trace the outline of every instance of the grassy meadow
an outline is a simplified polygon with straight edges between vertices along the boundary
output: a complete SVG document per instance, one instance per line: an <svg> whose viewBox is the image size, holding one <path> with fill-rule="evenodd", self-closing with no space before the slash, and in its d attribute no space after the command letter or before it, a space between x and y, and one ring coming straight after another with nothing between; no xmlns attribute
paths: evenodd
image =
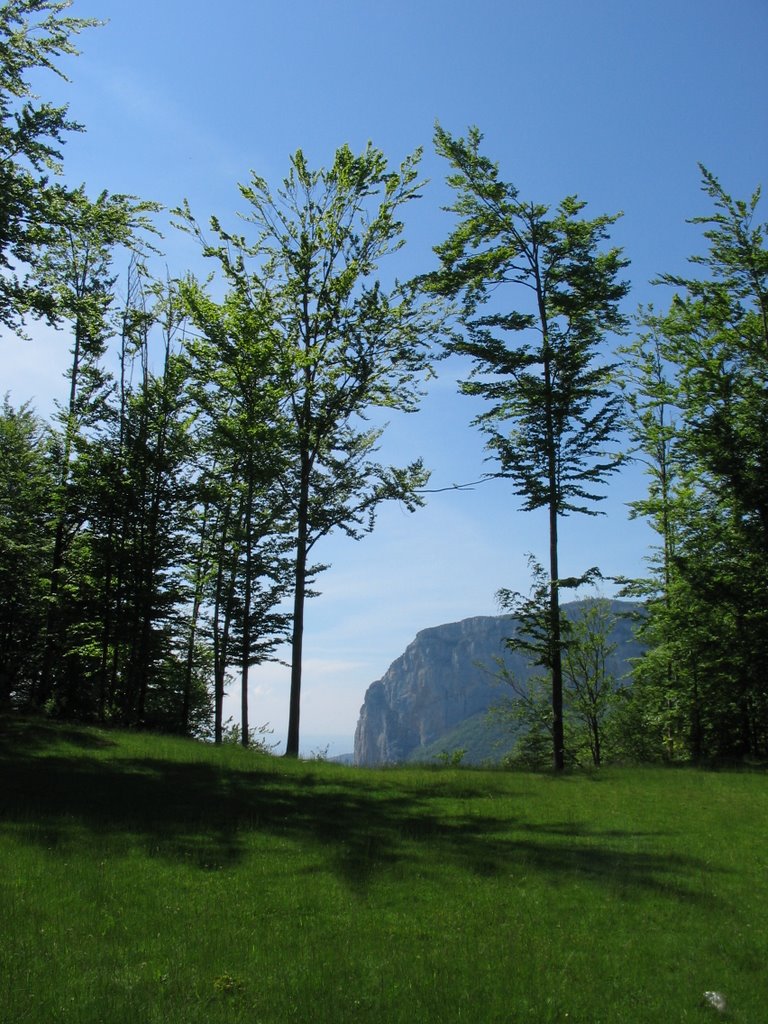
<svg viewBox="0 0 768 1024"><path fill-rule="evenodd" d="M272 758L230 746L218 749L191 741L8 718L0 720L0 1021L4 1024L265 1024L273 1022L404 1024L643 1024L723 1020L755 1024L768 1022L768 777L763 773L644 768L554 776L421 766L374 770ZM706 989L724 993L728 1009L722 1014L702 1001Z"/></svg>

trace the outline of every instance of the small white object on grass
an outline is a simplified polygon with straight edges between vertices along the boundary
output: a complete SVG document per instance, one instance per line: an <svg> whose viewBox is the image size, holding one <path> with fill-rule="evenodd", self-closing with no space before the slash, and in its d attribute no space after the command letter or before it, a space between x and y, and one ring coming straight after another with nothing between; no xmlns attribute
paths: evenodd
<svg viewBox="0 0 768 1024"><path fill-rule="evenodd" d="M726 1001L724 996L722 993L715 991L706 991L703 995L704 1002L709 1005L719 1012L725 1012L726 1008Z"/></svg>

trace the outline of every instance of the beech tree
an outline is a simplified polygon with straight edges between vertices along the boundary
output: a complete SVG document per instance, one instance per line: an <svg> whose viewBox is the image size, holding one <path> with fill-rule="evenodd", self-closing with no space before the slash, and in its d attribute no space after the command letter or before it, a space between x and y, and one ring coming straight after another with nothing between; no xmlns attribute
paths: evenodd
<svg viewBox="0 0 768 1024"><path fill-rule="evenodd" d="M655 705L670 708L667 752L703 756L765 755L768 750L768 615L765 598L768 567L768 258L766 225L757 222L759 189L746 201L733 199L713 174L702 166L702 187L712 211L691 221L704 227L707 251L692 257L693 275L663 275L659 281L676 290L668 310L651 321L656 345L669 385L649 389L647 377L634 382L633 395L655 402L656 420L635 417L637 440L646 452L655 450L663 437L658 418L662 398L675 405L675 436L665 438L676 475L675 488L662 492L658 453L647 499L634 505L662 534L666 548L661 579L658 566L649 583L665 596L650 600L647 633L654 646L641 664L639 680Z"/></svg>
<svg viewBox="0 0 768 1024"><path fill-rule="evenodd" d="M50 177L61 171L61 150L66 134L83 128L69 118L67 108L38 100L30 83L30 75L44 68L65 80L57 62L62 56L76 54L76 35L99 22L65 15L72 0L8 0L0 6L0 270L0 325L18 329L26 312L55 318L55 299L37 275L37 260L48 244L50 231L62 221L61 186L52 187Z"/></svg>
<svg viewBox="0 0 768 1024"><path fill-rule="evenodd" d="M89 436L101 428L107 416L107 403L114 384L101 363L116 326L114 319L115 283L114 261L119 249L140 253L146 249L143 233L151 228L146 215L157 207L129 196L102 194L91 201L82 186L74 191L52 190L48 203L57 225L49 230L46 249L37 259L37 275L54 305L57 322L70 326L72 337L68 402L59 415L62 425L61 450L56 503L57 507L56 530L51 563L51 590L46 627L45 656L38 695L41 703L49 698L53 682L53 667L57 659L59 597L66 580L66 551L86 517L73 510L71 488L76 455L90 444Z"/></svg>
<svg viewBox="0 0 768 1024"><path fill-rule="evenodd" d="M617 680L611 669L611 659L619 645L610 637L617 620L609 601L603 598L595 598L584 603L578 614L569 616L569 643L565 651L564 670L566 685L566 709L585 737L592 764L599 768L605 755L605 740L606 724L616 700Z"/></svg>
<svg viewBox="0 0 768 1024"><path fill-rule="evenodd" d="M147 288L133 317L130 340L135 383L127 391L119 457L125 504L118 543L122 557L119 623L115 622L114 644L119 647L121 686L118 707L123 721L154 724L176 729L184 725L180 705L191 698L182 681L187 655L184 621L178 612L190 602L189 588L183 576L192 516L194 447L190 426L195 413L188 392L188 363L180 348L184 311L174 285ZM150 368L150 348L161 358L155 373Z"/></svg>
<svg viewBox="0 0 768 1024"><path fill-rule="evenodd" d="M510 761L541 767L545 762L544 738L548 739L550 752L554 741L554 712L551 696L551 680L556 657L560 652L563 675L563 732L569 739L569 753L574 761L579 754L575 748L585 746L577 726L581 723L594 764L600 765L602 727L613 690L613 680L605 670L606 659L616 649L609 644L608 636L612 623L607 603L594 598L585 602L575 617L561 610L556 643L551 610L551 582L547 570L530 553L527 558L532 584L528 595L502 588L496 595L503 610L514 618L516 630L505 642L506 650L523 655L530 666L545 670L527 677L517 678L500 657L497 662L499 680L511 688L515 696L503 698L492 710L493 716L523 730ZM579 578L558 579L558 592L595 584L603 578L594 567Z"/></svg>
<svg viewBox="0 0 768 1024"><path fill-rule="evenodd" d="M26 404L15 410L6 397L0 409L0 707L5 708L12 704L22 705L29 701L39 672L42 654L40 639L43 631L47 593L46 578L41 569L50 559L53 515L52 500L55 478L50 449L50 432Z"/></svg>
<svg viewBox="0 0 768 1024"><path fill-rule="evenodd" d="M639 335L619 351L624 357L618 373L625 400L625 429L628 440L627 460L642 466L648 487L645 496L628 503L630 518L644 518L659 539L646 556L647 576L626 582L625 594L642 599L646 612L637 629L648 649L634 667L632 701L647 747L672 759L688 747L692 666L689 643L696 631L695 619L690 621L683 636L672 625L688 602L678 569L678 555L686 521L696 516L696 469L682 448L679 390L673 366L665 356L664 315L646 307L638 315Z"/></svg>
<svg viewBox="0 0 768 1024"><path fill-rule="evenodd" d="M221 305L212 301L198 283L188 279L182 290L193 323L202 336L189 342L194 399L198 410L202 471L199 490L206 498L205 519L210 581L213 585L213 633L215 656L215 740L222 741L222 705L227 665L240 665L241 705L240 740L246 746L250 740L248 693L248 669L274 656L275 650L285 639L289 616L277 607L290 587L285 535L290 529L283 477L291 462L287 421L281 413L285 395L272 384L272 327L264 312L233 290Z"/></svg>
<svg viewBox="0 0 768 1024"><path fill-rule="evenodd" d="M470 378L461 384L461 392L486 399L490 407L473 421L488 435L487 450L498 465L497 475L513 480L524 510L547 509L549 521L549 622L553 720L553 761L556 771L564 767L562 640L559 592L558 521L572 512L595 514L594 503L604 497L599 488L618 467L621 456L610 449L618 431L621 406L611 383L613 367L603 358L601 348L607 333L624 330L626 320L618 308L629 287L619 276L627 265L619 249L602 247L617 216L583 217L585 203L574 196L565 197L553 212L548 206L523 200L516 186L499 178L498 166L480 152L482 134L472 127L467 138L455 138L437 125L435 147L453 168L447 179L456 196L449 210L459 221L446 241L435 248L442 268L425 279L426 287L451 297L461 296L463 335L450 343L450 350L468 356L475 364ZM515 293L512 309L503 303L508 287Z"/></svg>
<svg viewBox="0 0 768 1024"><path fill-rule="evenodd" d="M417 167L420 153L408 157L397 170L390 170L384 155L370 144L357 156L345 145L338 150L329 169L311 170L301 150L292 157L289 173L276 193L256 174L240 190L249 207L244 217L252 239L226 231L215 218L211 223L216 241L207 245L187 206L180 211L187 226L203 239L206 254L217 259L230 286L242 303L260 311L261 330L273 348L262 387L275 389L282 397L282 429L289 437L291 458L280 479L289 507L293 556L290 708L286 755L298 755L305 598L310 595L314 573L310 558L319 540L338 528L354 539L373 528L377 506L385 499L401 500L410 510L422 502L418 492L428 476L419 458L403 468L386 467L374 459L382 429L366 422L373 409L414 411L418 405L420 379L428 367L429 343L440 330L434 301L425 301L413 282L384 284L374 276L381 261L403 245L400 211L418 195Z"/></svg>

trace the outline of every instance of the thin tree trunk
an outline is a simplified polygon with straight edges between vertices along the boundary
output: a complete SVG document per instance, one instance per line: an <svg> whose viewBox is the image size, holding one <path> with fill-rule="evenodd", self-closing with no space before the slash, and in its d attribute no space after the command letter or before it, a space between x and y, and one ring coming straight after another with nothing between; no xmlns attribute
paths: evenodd
<svg viewBox="0 0 768 1024"><path fill-rule="evenodd" d="M108 534L108 548L110 552L105 572L103 616L101 650L99 670L99 680L97 714L98 721L104 723L106 715L106 705L108 686L109 654L109 647L112 628L112 605L111 601L112 583L112 530Z"/></svg>
<svg viewBox="0 0 768 1024"><path fill-rule="evenodd" d="M538 311L541 331L546 410L547 466L550 564L549 615L550 619L552 690L552 704L553 768L557 773L564 769L563 674L561 642L561 628L559 592L558 524L559 496L558 492L556 439L553 411L553 388L552 361L547 308L539 263L538 248L534 245L534 265Z"/></svg>
<svg viewBox="0 0 768 1024"><path fill-rule="evenodd" d="M46 616L42 663L35 702L41 707L52 694L52 676L55 657L55 636L57 629L59 589L64 559L65 522L67 507L67 486L70 475L70 463L76 425L76 406L83 335L81 323L78 319L75 324L73 358L71 370L70 391L59 485L59 506L57 514L52 561L49 575L50 591Z"/></svg>
<svg viewBox="0 0 768 1024"><path fill-rule="evenodd" d="M201 597L197 590L194 596L186 658L182 697L181 720L182 733L189 734L191 702L192 679L194 664L194 658L197 627L201 603Z"/></svg>
<svg viewBox="0 0 768 1024"><path fill-rule="evenodd" d="M308 527L309 505L309 460L304 460L302 471L301 489L298 514L297 537L295 568L295 585L291 644L292 652L290 700L289 707L289 721L285 756L296 758L299 754L300 703L301 694L304 614L307 568Z"/></svg>
<svg viewBox="0 0 768 1024"><path fill-rule="evenodd" d="M218 556L218 563L213 623L214 662L214 740L219 745L223 739L223 704L233 600L234 596L236 570L229 564L228 590L225 594L225 574L228 566L227 555L228 532L231 515L229 507L225 505ZM242 501L235 521L239 524L242 513ZM222 603L224 608L222 621Z"/></svg>
<svg viewBox="0 0 768 1024"><path fill-rule="evenodd" d="M248 678L251 655L251 635L250 628L252 581L252 539L253 467L252 453L249 452L247 467L248 477L246 506L244 519L245 529L245 573L244 586L241 660L242 658L241 677L241 742L244 747L248 747L250 740L249 731Z"/></svg>
<svg viewBox="0 0 768 1024"><path fill-rule="evenodd" d="M207 566L205 552L208 541L208 509L207 504L204 508L200 532L198 553L194 570L194 591L183 686L181 720L182 729L185 734L189 733L191 705L192 680L197 629L203 598L203 589Z"/></svg>
<svg viewBox="0 0 768 1024"><path fill-rule="evenodd" d="M563 690L563 676L561 638L561 624L559 594L558 534L557 509L550 503L549 518L550 546L550 629L552 641L552 699L553 721L553 767L555 771L563 771L565 762L564 751Z"/></svg>
<svg viewBox="0 0 768 1024"><path fill-rule="evenodd" d="M693 669L693 684L691 718L691 743L692 757L696 763L700 762L702 755L702 738L700 704L698 677L698 666L694 660Z"/></svg>

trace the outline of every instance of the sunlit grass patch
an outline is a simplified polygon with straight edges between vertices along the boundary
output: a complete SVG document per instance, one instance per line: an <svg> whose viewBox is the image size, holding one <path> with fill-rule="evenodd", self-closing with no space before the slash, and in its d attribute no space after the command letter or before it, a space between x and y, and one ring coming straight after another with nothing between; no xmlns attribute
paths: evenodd
<svg viewBox="0 0 768 1024"><path fill-rule="evenodd" d="M760 1024L764 1017L768 903L768 796L766 775L637 769L560 777L414 767L376 771L286 760L166 738L95 730L3 724L0 767L0 912L0 1022L214 1024L218 1021L395 1022L663 1022L712 1020L716 1011L701 1002L707 989L724 992L731 1021Z"/></svg>

